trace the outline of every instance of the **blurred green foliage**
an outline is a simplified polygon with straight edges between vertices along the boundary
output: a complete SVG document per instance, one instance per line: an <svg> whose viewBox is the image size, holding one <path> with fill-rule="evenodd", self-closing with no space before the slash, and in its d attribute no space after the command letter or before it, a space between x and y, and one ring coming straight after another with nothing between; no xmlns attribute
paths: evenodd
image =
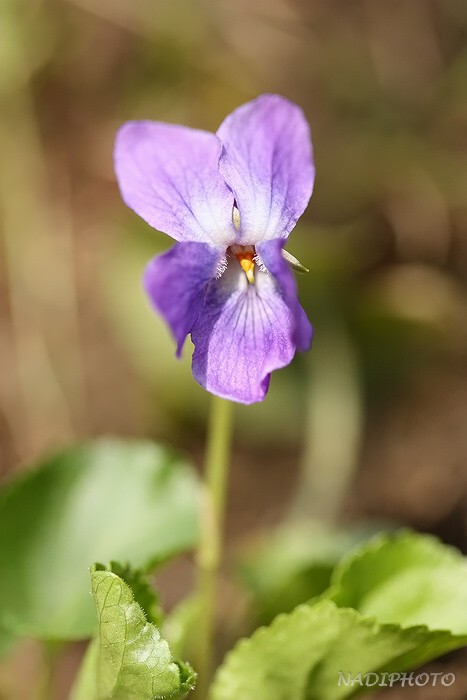
<svg viewBox="0 0 467 700"><path fill-rule="evenodd" d="M172 557L196 546L198 535L198 482L189 465L163 448L146 441L102 440L66 450L49 458L22 478L17 478L0 493L0 595L1 599L0 624L20 637L29 636L44 640L71 640L89 637L95 628L95 616L89 594L88 573L93 561L119 559L150 571ZM148 601L147 593L130 578L141 599ZM126 580L131 575L123 567L115 571ZM149 601L148 610L153 608L153 602Z"/></svg>
<svg viewBox="0 0 467 700"><path fill-rule="evenodd" d="M320 595L329 587L333 570L344 554L355 547L357 543L370 537L370 530L358 529L341 530L324 526L320 522L296 523L292 522L267 535L258 542L251 543L248 550L239 562L239 573L242 581L252 595L251 616L257 625L269 624L279 613L291 611L298 605Z"/></svg>
<svg viewBox="0 0 467 700"><path fill-rule="evenodd" d="M467 561L457 551L449 549L434 539L407 532L400 532L393 535L384 535L356 548L334 570L331 587L319 598L297 607L291 613L277 616L270 626L260 628L248 639L241 640L227 656L216 674L210 696L211 700L246 700L252 697L267 700L278 700L285 697L315 700L335 700L371 691L366 684L339 683L339 672L352 679L372 672L385 673L409 671L429 660L466 645L467 639L467 619L465 613L465 583L467 572Z"/></svg>

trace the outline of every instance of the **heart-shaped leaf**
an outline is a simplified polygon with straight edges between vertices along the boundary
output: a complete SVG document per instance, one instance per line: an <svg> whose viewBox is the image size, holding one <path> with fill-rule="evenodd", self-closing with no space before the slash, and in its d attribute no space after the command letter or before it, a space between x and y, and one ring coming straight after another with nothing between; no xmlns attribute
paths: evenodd
<svg viewBox="0 0 467 700"><path fill-rule="evenodd" d="M460 554L431 538L408 533L378 539L350 556L335 574L334 585L320 601L300 606L288 615L279 615L269 627L260 629L249 639L240 641L226 659L216 675L210 696L211 700L273 700L338 700L354 694L359 688L341 681L343 673L347 679L371 672L401 673L454 649L467 645L467 562ZM357 609L336 606L353 604ZM377 613L381 615L382 621L373 617Z"/></svg>
<svg viewBox="0 0 467 700"><path fill-rule="evenodd" d="M195 545L198 534L198 480L194 471L182 460L165 449L147 441L127 442L109 439L83 445L65 451L47 460L26 475L8 484L0 494L0 625L18 634L51 639L75 639L90 636L95 626L95 613L89 593L89 567L95 561L122 560L145 569Z"/></svg>
<svg viewBox="0 0 467 700"><path fill-rule="evenodd" d="M426 661L467 644L467 635L455 636L447 631L431 631L424 627L402 628L396 625L379 625L374 619L364 617L354 610L338 608L332 601L323 600L311 605L301 605L291 613L279 615L270 627L259 629L251 638L241 641L227 657L216 675L209 700L281 700L288 698L295 700L337 700L351 696L357 688L341 680L376 671L401 672L418 666Z"/></svg>
<svg viewBox="0 0 467 700"><path fill-rule="evenodd" d="M196 676L189 665L173 659L168 643L162 638L158 629L154 624L148 621L143 609L135 600L131 588L116 574L96 566L92 573L92 590L97 610L99 623L98 638L97 679L98 699L114 698L124 700L174 700L185 697L188 692L193 689ZM87 700L95 700L91 697Z"/></svg>
<svg viewBox="0 0 467 700"><path fill-rule="evenodd" d="M467 630L467 560L457 549L443 545L432 536L419 536L407 530L393 535L380 535L344 559L336 569L332 577L332 586L326 597L331 598L340 607L351 607L366 615L376 617L380 622L395 623L404 626L426 625L432 629L447 629L456 634L465 634Z"/></svg>

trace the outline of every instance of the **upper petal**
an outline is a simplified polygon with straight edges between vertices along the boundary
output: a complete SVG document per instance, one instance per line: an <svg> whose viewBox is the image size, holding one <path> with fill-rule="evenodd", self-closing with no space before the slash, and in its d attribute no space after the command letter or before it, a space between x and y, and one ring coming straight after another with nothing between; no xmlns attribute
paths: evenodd
<svg viewBox="0 0 467 700"><path fill-rule="evenodd" d="M200 302L203 291L209 281L216 276L216 270L224 254L223 248L219 249L214 248L207 244L194 242L177 243L167 252L151 260L146 268L143 281L144 287L155 309L164 317L171 329L177 343L177 355L181 352L185 338L191 331L200 309Z"/></svg>
<svg viewBox="0 0 467 700"><path fill-rule="evenodd" d="M196 380L210 392L225 398L248 404L263 400L268 389L271 372L290 363L297 349L297 322L301 322L298 301L294 304L284 296L280 283L270 273L258 270L255 274L255 284L249 284L243 270L235 263L230 263L222 278L210 281L207 287L192 332L192 339L195 345L193 360L193 374Z"/></svg>
<svg viewBox="0 0 467 700"><path fill-rule="evenodd" d="M217 133L224 147L219 164L219 168L227 183L232 188L240 212L241 230L241 243L250 244L267 239L287 236L306 207L312 192L315 172L312 155L312 149L308 124L301 109L296 105L279 95L264 95L238 108L224 120Z"/></svg>
<svg viewBox="0 0 467 700"><path fill-rule="evenodd" d="M219 172L218 165L221 148L218 138L212 133L180 126L151 121L132 121L123 125L117 133L114 156L116 174L122 196L126 204L152 226L180 241L199 241L228 244L236 238L232 222L233 196Z"/></svg>

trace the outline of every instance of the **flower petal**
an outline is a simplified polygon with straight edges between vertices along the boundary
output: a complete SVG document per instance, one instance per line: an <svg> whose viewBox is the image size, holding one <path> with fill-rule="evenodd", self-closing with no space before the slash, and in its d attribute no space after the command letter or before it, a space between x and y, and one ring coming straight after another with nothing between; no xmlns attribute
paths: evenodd
<svg viewBox="0 0 467 700"><path fill-rule="evenodd" d="M312 192L314 180L314 169L309 127L301 109L296 105L278 95L264 95L238 108L224 120L217 133L224 147L219 164L220 171L234 192L241 219L240 243L253 244L263 240L281 237L286 238L305 209Z"/></svg>
<svg viewBox="0 0 467 700"><path fill-rule="evenodd" d="M143 280L144 287L155 309L164 317L171 329L177 343L177 355L180 355L186 336L190 333L199 312L201 295L208 282L216 276L217 268L224 254L224 248L216 249L208 244L193 242L177 243L167 252L151 260L146 268Z"/></svg>
<svg viewBox="0 0 467 700"><path fill-rule="evenodd" d="M114 157L116 175L124 202L148 223L179 241L215 242L227 245L235 240L236 233L232 223L233 196L220 174L217 166L222 146L214 134L181 126L149 121L137 121L124 124L117 134Z"/></svg>
<svg viewBox="0 0 467 700"><path fill-rule="evenodd" d="M274 239L276 240L265 241L259 244L256 248L259 258L267 269L276 279L279 285L281 291L282 297L294 316L295 320L294 342L295 342L298 350L303 352L310 349L313 336L313 329L304 310L300 304L298 299L295 278L282 254L282 249L285 243L285 239Z"/></svg>
<svg viewBox="0 0 467 700"><path fill-rule="evenodd" d="M308 329L308 345L311 338L311 328L286 276L283 269L279 270L281 278L277 280L269 272L256 270L254 284L248 283L246 276L236 261L230 261L227 269L221 278L209 283L196 321L193 326L192 337L195 347L193 358L193 374L196 380L210 392L225 398L248 404L263 400L268 389L271 372L290 363L295 353L298 339L303 350L305 346L304 318ZM271 251L269 258L275 263L274 255ZM287 287L282 289L282 277Z"/></svg>

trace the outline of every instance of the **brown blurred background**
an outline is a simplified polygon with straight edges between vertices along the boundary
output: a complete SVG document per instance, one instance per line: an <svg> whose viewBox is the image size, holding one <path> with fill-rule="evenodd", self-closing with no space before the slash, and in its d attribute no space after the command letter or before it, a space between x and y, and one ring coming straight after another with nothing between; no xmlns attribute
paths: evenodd
<svg viewBox="0 0 467 700"><path fill-rule="evenodd" d="M208 399L191 377L189 342L182 363L175 360L172 340L162 321L150 312L139 281L147 259L171 245L170 239L150 229L121 203L112 168L113 139L117 127L127 119L148 118L215 130L225 115L239 104L263 92L279 92L303 106L312 128L317 175L312 201L287 246L312 272L299 280L302 301L316 329L313 351L274 376L266 403L236 410L237 432L229 525L234 541L279 521L284 513L348 522L371 518L433 532L466 550L467 442L467 5L465 0L21 0L2 0L0 7L0 471L4 476L45 452L77 439L107 433L150 436L177 444L200 460Z"/></svg>

